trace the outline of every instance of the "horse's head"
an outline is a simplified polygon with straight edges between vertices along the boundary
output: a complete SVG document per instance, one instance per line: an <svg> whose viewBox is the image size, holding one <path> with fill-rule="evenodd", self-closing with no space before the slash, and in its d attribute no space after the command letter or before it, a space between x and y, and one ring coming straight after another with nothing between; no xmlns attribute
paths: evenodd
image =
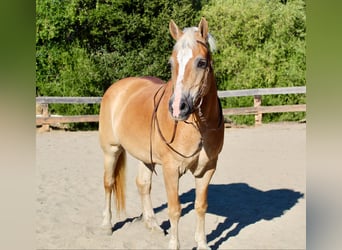
<svg viewBox="0 0 342 250"><path fill-rule="evenodd" d="M208 23L203 17L197 27L185 28L183 31L179 29L177 25L171 19L169 26L169 28L171 35L176 41L170 60L172 71L172 77L171 81L173 85L173 92L169 101L169 110L173 119L178 120L186 120L199 104L204 96L208 93L209 87L207 80L208 74L211 69L211 58L209 48L209 43L211 47L215 46L213 39L208 32Z"/></svg>

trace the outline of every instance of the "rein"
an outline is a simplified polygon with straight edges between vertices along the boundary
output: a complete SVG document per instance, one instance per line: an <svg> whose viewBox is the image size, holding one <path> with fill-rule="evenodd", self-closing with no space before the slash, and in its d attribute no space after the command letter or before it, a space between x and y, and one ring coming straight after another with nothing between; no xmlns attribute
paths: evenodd
<svg viewBox="0 0 342 250"><path fill-rule="evenodd" d="M165 93L166 85L165 86L161 86L157 91L154 96L154 108L151 121L150 145L150 158L151 164L153 167L153 171L156 173L155 169L153 165L154 165L152 153L153 149L152 148L152 137L153 131L157 125L157 129L160 136L164 143L174 152L184 158L190 158L197 154L202 148L203 141L201 137L201 142L198 147L193 153L189 155L185 155L180 152L171 145L173 143L177 129L178 121L175 121L174 124L172 136L170 140L168 142L167 140L163 134L160 127L158 119L157 113L161 100L163 97ZM158 94L161 90L163 87L163 91L158 101L156 103L156 98ZM199 128L195 126L195 125L191 123L197 130ZM189 121L185 123L189 124Z"/></svg>

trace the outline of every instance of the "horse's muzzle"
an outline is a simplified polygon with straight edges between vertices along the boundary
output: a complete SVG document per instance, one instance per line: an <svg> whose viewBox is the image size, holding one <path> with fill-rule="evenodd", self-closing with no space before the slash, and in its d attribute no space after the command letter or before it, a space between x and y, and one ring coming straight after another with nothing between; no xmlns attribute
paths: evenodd
<svg viewBox="0 0 342 250"><path fill-rule="evenodd" d="M181 100L175 100L174 94L170 99L169 104L169 111L173 119L176 120L183 121L187 119L194 110L193 107L194 107L193 102L193 97L192 99L191 95L185 95L183 94L180 99Z"/></svg>

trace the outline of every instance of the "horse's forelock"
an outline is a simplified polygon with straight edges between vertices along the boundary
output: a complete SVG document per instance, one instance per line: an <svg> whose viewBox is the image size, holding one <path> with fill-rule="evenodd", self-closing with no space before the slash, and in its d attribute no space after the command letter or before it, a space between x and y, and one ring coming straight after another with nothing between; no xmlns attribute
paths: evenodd
<svg viewBox="0 0 342 250"><path fill-rule="evenodd" d="M179 39L175 45L174 49L178 51L182 49L189 48L193 48L196 44L196 39L195 34L198 30L198 27L187 27L189 28L184 28L182 37ZM213 36L209 33L208 34L208 43L210 51L213 52L216 50L216 42Z"/></svg>
<svg viewBox="0 0 342 250"><path fill-rule="evenodd" d="M194 47L196 43L195 32L198 30L197 27L189 27L191 28L186 28L183 30L183 34L181 38L179 39L175 45L175 49L178 51L179 51L186 48L192 48Z"/></svg>

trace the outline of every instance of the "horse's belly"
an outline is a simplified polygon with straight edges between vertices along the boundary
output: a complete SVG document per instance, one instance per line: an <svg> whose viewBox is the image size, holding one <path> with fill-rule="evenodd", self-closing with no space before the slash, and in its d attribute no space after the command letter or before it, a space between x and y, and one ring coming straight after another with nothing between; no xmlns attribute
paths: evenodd
<svg viewBox="0 0 342 250"><path fill-rule="evenodd" d="M148 141L140 139L140 138L135 136L131 134L122 138L120 142L123 148L130 154L135 158L145 163L150 163L151 161L149 143Z"/></svg>

